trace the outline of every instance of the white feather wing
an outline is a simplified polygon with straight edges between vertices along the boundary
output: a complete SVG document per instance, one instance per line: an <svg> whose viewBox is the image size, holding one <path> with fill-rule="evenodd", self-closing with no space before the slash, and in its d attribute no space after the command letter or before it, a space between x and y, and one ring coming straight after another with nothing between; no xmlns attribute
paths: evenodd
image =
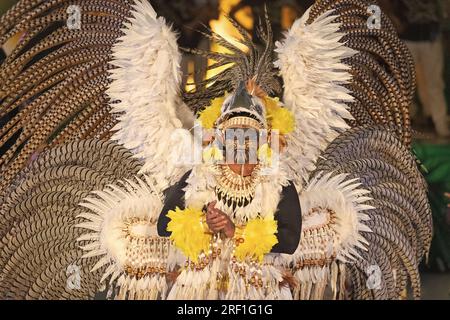
<svg viewBox="0 0 450 320"><path fill-rule="evenodd" d="M300 19L295 22L283 41L277 45L278 60L275 64L280 70L285 85L284 102L286 108L290 109L295 116L296 123L295 130L288 138L288 146L285 157L285 162L289 175L294 180L299 192L308 181L309 174L314 168L314 163L325 148L333 140L343 131L349 128L344 119L353 119L347 108L347 103L351 102L353 98L344 86L351 78L348 66L343 63L344 59L352 56L356 52L340 42L344 34L339 32L340 23L333 23L336 17L330 11L319 17L312 24L308 24L309 10Z"/></svg>
<svg viewBox="0 0 450 320"><path fill-rule="evenodd" d="M166 23L162 17L158 17L155 11L147 1L136 0L131 17L122 30L124 34L113 47L113 58L110 78L112 81L107 93L111 99L114 114L118 115L119 122L113 130L117 130L112 138L131 150L145 162L141 172L152 175L158 182L159 191L177 181L182 173L186 171L186 166L177 161L190 147L193 139L188 129L184 128L183 123L178 116L180 110L187 107L180 101L179 94L181 79L180 65L181 55L178 48L176 35ZM182 120L193 123L194 114L188 113L189 119Z"/></svg>

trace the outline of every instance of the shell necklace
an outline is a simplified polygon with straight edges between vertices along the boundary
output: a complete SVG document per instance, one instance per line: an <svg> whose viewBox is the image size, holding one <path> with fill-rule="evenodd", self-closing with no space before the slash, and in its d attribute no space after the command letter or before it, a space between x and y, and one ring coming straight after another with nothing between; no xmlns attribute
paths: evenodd
<svg viewBox="0 0 450 320"><path fill-rule="evenodd" d="M246 207L253 199L257 185L261 182L260 165L257 165L250 176L244 177L234 172L226 165L216 165L215 168L217 184L215 188L215 192L219 200L229 207L233 207L234 210L237 207Z"/></svg>

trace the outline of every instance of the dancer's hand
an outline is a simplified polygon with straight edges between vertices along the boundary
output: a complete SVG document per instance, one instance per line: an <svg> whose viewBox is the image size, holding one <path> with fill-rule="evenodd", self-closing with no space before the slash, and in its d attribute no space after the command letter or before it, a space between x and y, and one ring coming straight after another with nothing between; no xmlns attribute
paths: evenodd
<svg viewBox="0 0 450 320"><path fill-rule="evenodd" d="M231 238L234 236L235 228L234 224L228 216L222 211L214 207L218 201L213 201L207 205L206 222L210 230L214 233L218 233L222 232L227 238Z"/></svg>

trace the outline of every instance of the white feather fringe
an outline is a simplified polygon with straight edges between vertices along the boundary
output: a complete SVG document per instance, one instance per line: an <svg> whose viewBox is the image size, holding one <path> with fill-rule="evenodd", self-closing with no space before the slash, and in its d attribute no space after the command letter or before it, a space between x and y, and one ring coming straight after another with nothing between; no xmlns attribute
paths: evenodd
<svg viewBox="0 0 450 320"><path fill-rule="evenodd" d="M179 92L181 77L180 65L181 57L177 44L176 35L166 24L162 17L158 18L155 11L147 1L135 0L132 16L122 29L124 36L120 37L113 48L113 59L110 74L111 83L107 91L112 103L113 113L119 114L119 123L112 130L117 131L112 138L134 152L138 158L144 159L145 163L140 173L149 173L157 180L157 189L161 191L176 182L187 169L179 160L187 154L192 154L193 137L191 133L183 127L183 122L178 118L179 114L189 114L189 122L193 123L194 114L185 113L185 107L180 105Z"/></svg>
<svg viewBox="0 0 450 320"><path fill-rule="evenodd" d="M130 266L137 268L148 265L165 265L169 256L176 263L176 254L169 244L167 239L157 237L156 224L162 208L162 202L160 196L153 187L154 181L146 176L120 182L120 186L110 185L102 191L95 191L79 205L89 210L78 216L87 220L76 226L90 231L76 240L87 244L81 247L87 252L82 258L98 257L98 262L92 267L92 272L104 267L101 283L108 279L112 283L117 279L116 287L121 288L116 299L160 299L166 296L168 289L165 276L161 274L146 275L139 278L127 273L126 268ZM162 256L159 248L157 254L145 243L139 242L141 237L151 239L156 243L166 246L167 256ZM129 225L138 222L130 231L136 234L131 238ZM129 261L129 255L130 249L133 253L133 261ZM168 264L168 270L175 268L175 263Z"/></svg>
<svg viewBox="0 0 450 320"><path fill-rule="evenodd" d="M279 60L275 63L281 72L285 87L283 101L286 107L295 115L296 123L295 131L287 137L288 145L283 162L288 166L288 175L294 182L299 191L308 181L310 172L315 168L314 163L329 143L337 137L340 132L349 128L344 119L353 119L347 108L347 104L354 99L343 85L351 79L348 66L342 60L357 53L340 42L344 34L339 32L340 24L333 22L336 17L331 10L319 17L310 24L306 23L309 18L309 9L300 19L296 21L288 32L283 42L277 44L277 51Z"/></svg>

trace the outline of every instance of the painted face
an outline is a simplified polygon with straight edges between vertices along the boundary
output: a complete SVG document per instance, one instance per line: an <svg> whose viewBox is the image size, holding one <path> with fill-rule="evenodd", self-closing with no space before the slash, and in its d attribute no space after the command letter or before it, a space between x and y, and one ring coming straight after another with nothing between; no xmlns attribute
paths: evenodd
<svg viewBox="0 0 450 320"><path fill-rule="evenodd" d="M267 143L267 131L263 129L259 129L242 125L234 125L228 127L225 129L217 129L214 136L211 140L213 145L216 150L221 152L221 163L230 164L258 164L258 151L260 146Z"/></svg>
<svg viewBox="0 0 450 320"><path fill-rule="evenodd" d="M226 163L231 164L257 164L258 162L257 152L258 148L258 140L259 134L257 129L251 128L243 128L237 127L235 128L228 128L225 132L225 155Z"/></svg>

